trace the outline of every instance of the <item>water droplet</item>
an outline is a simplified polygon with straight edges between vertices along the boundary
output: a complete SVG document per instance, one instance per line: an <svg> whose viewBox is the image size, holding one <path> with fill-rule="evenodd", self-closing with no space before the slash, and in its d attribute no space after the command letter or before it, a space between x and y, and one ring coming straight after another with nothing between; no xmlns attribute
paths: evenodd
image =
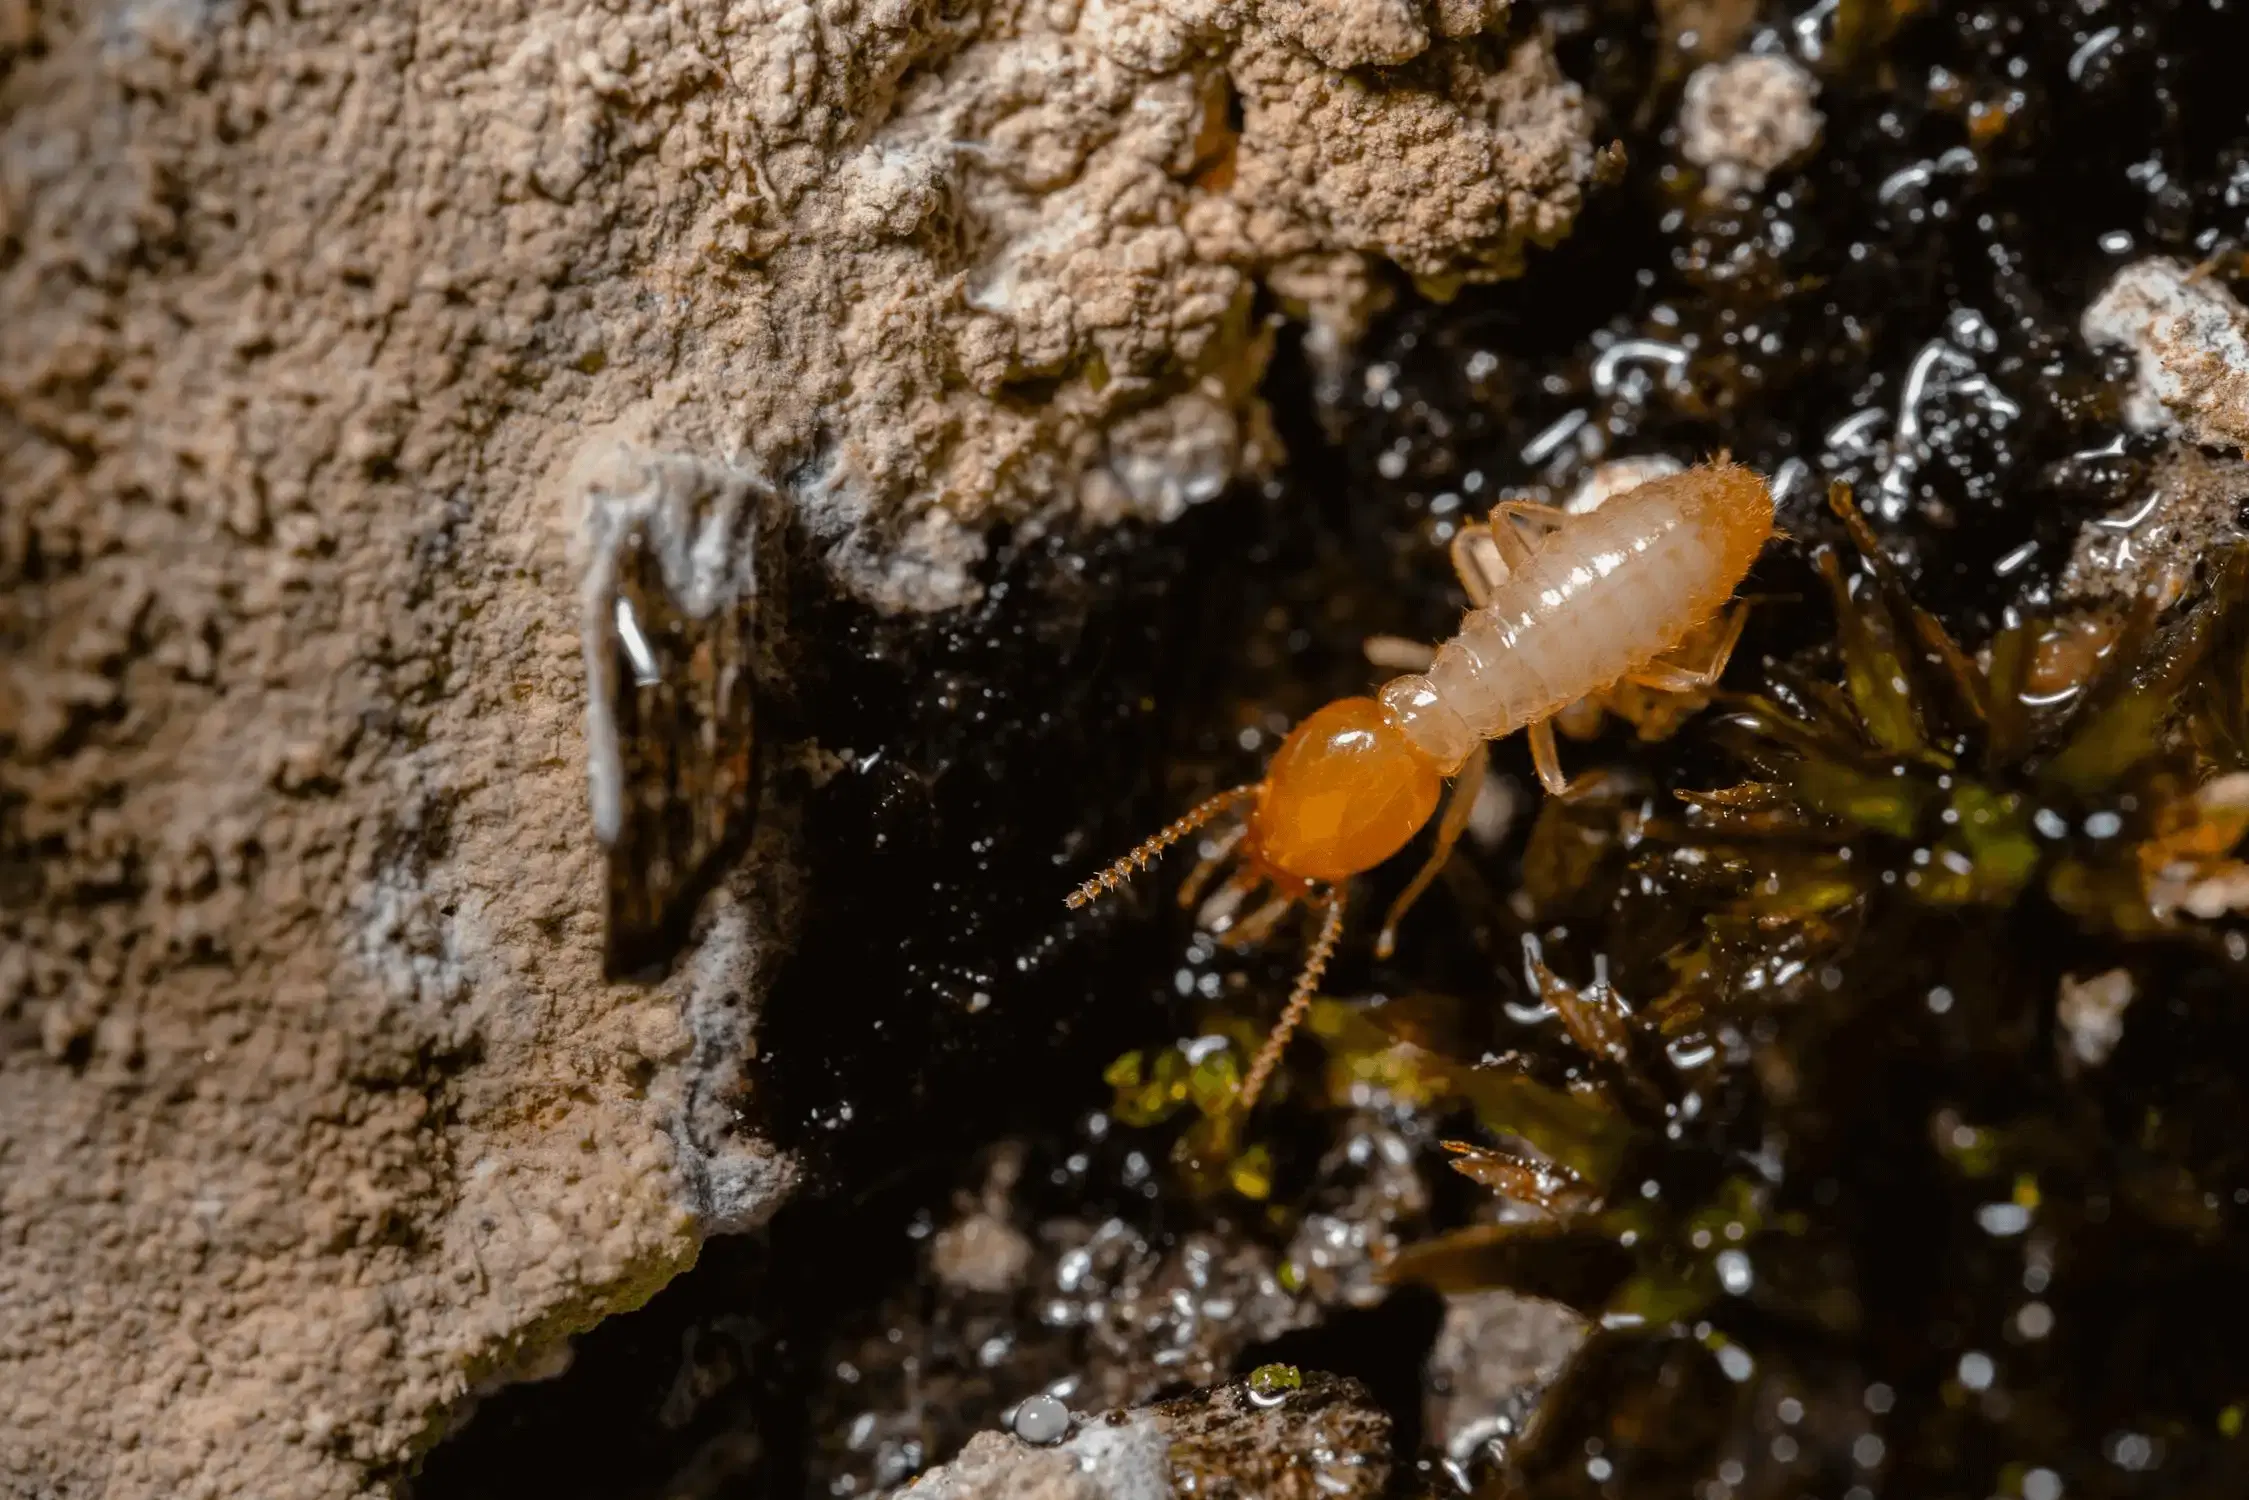
<svg viewBox="0 0 2249 1500"><path fill-rule="evenodd" d="M1070 1414L1062 1402L1049 1395L1040 1394L1027 1398L1016 1409L1012 1425L1017 1436L1027 1442L1043 1446L1059 1442L1068 1433L1071 1423Z"/></svg>
<svg viewBox="0 0 2249 1500"><path fill-rule="evenodd" d="M1289 1394L1303 1388L1302 1374L1296 1366L1276 1363L1261 1366L1251 1372L1246 1382L1249 1397L1253 1404L1262 1407L1270 1407L1280 1405Z"/></svg>
<svg viewBox="0 0 2249 1500"><path fill-rule="evenodd" d="M2028 1209L2016 1203L1990 1203L1980 1206L1976 1213L1977 1222L1986 1233L1996 1237L2010 1237L2023 1232L2028 1228L2031 1216Z"/></svg>

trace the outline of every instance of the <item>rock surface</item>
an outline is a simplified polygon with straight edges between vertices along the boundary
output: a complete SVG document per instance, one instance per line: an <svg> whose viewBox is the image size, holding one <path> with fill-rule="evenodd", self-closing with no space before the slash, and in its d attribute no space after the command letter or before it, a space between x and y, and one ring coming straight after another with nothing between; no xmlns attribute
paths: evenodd
<svg viewBox="0 0 2249 1500"><path fill-rule="evenodd" d="M1334 72L1272 7L1215 1L679 3L621 13L584 5L429 14L396 4L274 12L170 3L0 8L0 1198L0 1491L60 1496L348 1495L386 1486L482 1383L553 1364L564 1335L651 1293L714 1231L753 1224L779 1195L786 1167L736 1130L731 1093L785 913L779 829L713 904L676 978L653 990L602 980L601 873L588 808L581 567L590 474L620 454L773 492L862 595L898 608L967 598L979 524L1043 510L1170 516L1266 453L1253 393L1264 337L1245 315L1260 274L1341 319L1381 255L1422 276L1498 275L1567 227L1589 161L1584 110L1542 43L1481 36L1506 7L1460 0L1406 8L1427 38L1391 71ZM1328 54L1391 58L1407 40L1323 32Z"/></svg>
<svg viewBox="0 0 2249 1500"><path fill-rule="evenodd" d="M2057 585L2060 598L2073 603L2121 604L2145 592L2153 594L2166 607L2181 597L2205 562L2222 556L2224 548L2241 538L2243 506L2249 506L2249 463L2210 456L2191 446L2181 445L2162 455L2153 468L2145 494L2121 511L2085 524Z"/></svg>
<svg viewBox="0 0 2249 1500"><path fill-rule="evenodd" d="M1274 1397L1256 1397L1241 1382L1205 1389L1172 1400L1078 1419L1072 1436L1046 1448L997 1432L982 1432L952 1461L896 1492L900 1500L1152 1500L1187 1494L1221 1500L1369 1500L1385 1492L1390 1466L1390 1422L1356 1381L1314 1374L1304 1377L1301 1388Z"/></svg>
<svg viewBox="0 0 2249 1500"><path fill-rule="evenodd" d="M2137 431L2172 431L2192 443L2237 454L2249 453L2249 313L2217 278L2201 275L2177 260L2155 256L2120 270L2083 316L2082 335L2093 349L2125 349L2134 359L2136 382L2125 408L2126 421Z"/></svg>
<svg viewBox="0 0 2249 1500"><path fill-rule="evenodd" d="M1539 1399L1587 1337L1586 1320L1565 1307L1501 1290L1452 1295L1426 1370L1425 1423L1430 1442L1465 1470L1487 1452L1502 1456L1525 1429Z"/></svg>

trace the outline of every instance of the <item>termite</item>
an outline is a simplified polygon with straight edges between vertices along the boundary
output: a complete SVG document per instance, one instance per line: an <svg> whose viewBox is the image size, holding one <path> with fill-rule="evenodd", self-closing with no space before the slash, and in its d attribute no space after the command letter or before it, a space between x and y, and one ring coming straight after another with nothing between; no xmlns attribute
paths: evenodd
<svg viewBox="0 0 2249 1500"><path fill-rule="evenodd" d="M1425 668L1390 680L1374 694L1331 701L1295 727L1272 757L1263 779L1211 797L1069 894L1073 910L1116 888L1173 844L1247 804L1247 813L1208 850L1182 887L1180 904L1191 904L1228 857L1239 865L1198 913L1202 926L1242 946L1262 939L1300 902L1320 910L1320 926L1286 1006L1244 1079L1235 1108L1247 1116L1311 1001L1342 934L1347 882L1391 858L1426 825L1453 784L1430 856L1389 910L1376 952L1388 956L1400 918L1442 869L1465 825L1486 773L1489 742L1525 730L1539 780L1552 796L1568 792L1553 732L1556 716L1629 687L1660 693L1699 693L1716 683L1741 635L1746 606L1732 597L1775 528L1772 493L1761 475L1722 459L1632 487L1583 516L1527 501L1507 501L1453 538L1450 559L1472 604L1455 636L1428 657ZM1259 888L1270 888L1264 904L1235 919Z"/></svg>

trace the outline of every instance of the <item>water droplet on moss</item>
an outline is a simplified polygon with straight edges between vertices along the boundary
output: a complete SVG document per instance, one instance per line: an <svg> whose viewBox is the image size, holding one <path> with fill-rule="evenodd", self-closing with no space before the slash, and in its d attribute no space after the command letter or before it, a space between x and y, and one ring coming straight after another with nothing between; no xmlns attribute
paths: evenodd
<svg viewBox="0 0 2249 1500"><path fill-rule="evenodd" d="M1290 1393L1300 1390L1303 1385L1303 1377L1297 1366L1276 1363L1259 1366L1247 1377L1246 1386L1253 1401L1261 1405L1279 1405Z"/></svg>

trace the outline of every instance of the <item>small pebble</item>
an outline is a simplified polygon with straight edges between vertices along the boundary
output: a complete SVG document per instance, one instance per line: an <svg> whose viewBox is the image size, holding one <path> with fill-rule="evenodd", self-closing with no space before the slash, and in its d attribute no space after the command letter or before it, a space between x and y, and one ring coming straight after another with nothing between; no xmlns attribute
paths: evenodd
<svg viewBox="0 0 2249 1500"><path fill-rule="evenodd" d="M1013 1429L1017 1436L1027 1442L1044 1446L1058 1442L1069 1432L1070 1415L1064 1403L1049 1395L1040 1394L1027 1398L1018 1405L1013 1421Z"/></svg>
<svg viewBox="0 0 2249 1500"><path fill-rule="evenodd" d="M1809 70L1781 55L1751 55L1699 67L1686 83L1679 116L1680 152L1689 162L1704 169L1714 194L1762 190L1769 176L1802 159L1817 145L1825 119L1816 106L1818 85Z"/></svg>

